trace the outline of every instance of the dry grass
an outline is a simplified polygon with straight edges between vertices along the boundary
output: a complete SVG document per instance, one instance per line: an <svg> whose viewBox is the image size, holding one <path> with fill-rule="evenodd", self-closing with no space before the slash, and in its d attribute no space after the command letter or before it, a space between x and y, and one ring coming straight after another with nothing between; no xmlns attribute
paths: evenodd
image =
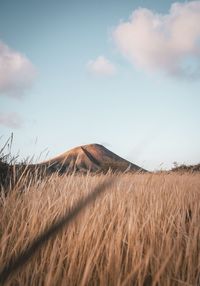
<svg viewBox="0 0 200 286"><path fill-rule="evenodd" d="M200 285L200 175L186 174L182 175L174 174L152 174L118 175L102 197L98 199L80 216L67 228L50 241L23 267L7 281L7 285L110 285L181 285ZM49 179L39 181L33 186L22 180L18 187L6 197L1 196L0 211L0 269L8 261L11 256L16 255L30 243L45 227L58 218L68 210L79 200L80 196L86 196L96 186L105 180L105 175L93 176L77 176L59 177L55 174ZM113 178L113 175L106 175L107 179Z"/></svg>

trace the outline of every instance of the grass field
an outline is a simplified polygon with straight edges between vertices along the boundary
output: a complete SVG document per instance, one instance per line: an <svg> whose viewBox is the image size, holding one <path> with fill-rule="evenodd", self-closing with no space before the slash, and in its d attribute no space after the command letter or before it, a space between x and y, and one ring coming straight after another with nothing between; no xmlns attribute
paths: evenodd
<svg viewBox="0 0 200 286"><path fill-rule="evenodd" d="M5 285L96 285L160 285L165 286L180 285L200 285L200 174L162 174L111 175L85 176L77 175L65 177L59 177L55 174L50 178L32 185L22 179L16 189L9 193L7 197L1 194L0 207L0 269L4 266L11 256L15 256L23 249L48 225L64 214L66 210L70 210L80 197L86 196L96 186L106 179L111 179L112 183L105 193L94 202L67 228L52 239L24 266L9 278Z"/></svg>

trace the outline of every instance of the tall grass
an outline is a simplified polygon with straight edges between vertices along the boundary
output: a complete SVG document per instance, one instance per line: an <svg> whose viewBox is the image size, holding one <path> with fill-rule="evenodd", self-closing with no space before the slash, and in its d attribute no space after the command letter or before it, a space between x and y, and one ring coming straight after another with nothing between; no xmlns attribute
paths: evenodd
<svg viewBox="0 0 200 286"><path fill-rule="evenodd" d="M21 180L17 187L5 197L1 194L0 211L0 268L2 269L12 255L17 256L20 251L28 246L32 240L42 232L46 227L72 208L79 198L90 193L93 188L103 182L105 178L114 180L100 199L95 200L70 226L48 242L31 260L7 281L6 285L125 285L200 285L200 176L196 174L174 174L165 174L107 175L89 176L74 175L60 177L55 174L48 178L30 185L26 180Z"/></svg>

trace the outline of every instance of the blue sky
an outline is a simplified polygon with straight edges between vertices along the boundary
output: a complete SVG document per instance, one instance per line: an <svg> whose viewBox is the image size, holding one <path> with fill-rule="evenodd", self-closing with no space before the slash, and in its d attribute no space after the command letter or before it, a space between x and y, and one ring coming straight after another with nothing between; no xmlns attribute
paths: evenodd
<svg viewBox="0 0 200 286"><path fill-rule="evenodd" d="M200 134L199 130L200 120L200 78L199 74L200 54L200 30L194 27L200 26L200 1L181 1L174 5L175 1L68 1L64 0L24 1L12 1L0 0L0 123L1 145L14 132L13 154L19 153L19 158L35 155L35 159L46 147L49 152L47 156L52 157L78 145L93 143L99 143L123 157L150 170L171 167L173 162L192 164L200 162Z"/></svg>

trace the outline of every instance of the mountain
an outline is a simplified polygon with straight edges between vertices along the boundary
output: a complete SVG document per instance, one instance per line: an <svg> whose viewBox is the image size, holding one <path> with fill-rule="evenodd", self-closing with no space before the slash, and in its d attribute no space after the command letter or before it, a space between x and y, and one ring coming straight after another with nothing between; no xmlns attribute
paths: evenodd
<svg viewBox="0 0 200 286"><path fill-rule="evenodd" d="M85 173L89 172L94 173L101 173L101 172L105 173L109 170L116 172L136 172L147 171L140 167L122 158L109 150L103 146L99 144L90 144L88 145L80 146L72 149L54 158L36 165L41 168L42 166L46 168L48 172L52 173L58 171L60 174L76 172Z"/></svg>
<svg viewBox="0 0 200 286"><path fill-rule="evenodd" d="M147 172L144 169L122 158L109 150L103 146L99 144L90 144L88 145L80 146L72 149L58 156L46 161L42 162L38 164L25 164L27 163L8 164L0 159L0 191L1 187L6 188L11 185L15 185L22 176L28 180L34 181L47 175L57 172L60 174L82 173L84 174L88 172L96 174L101 173L107 173L109 170L113 172Z"/></svg>

